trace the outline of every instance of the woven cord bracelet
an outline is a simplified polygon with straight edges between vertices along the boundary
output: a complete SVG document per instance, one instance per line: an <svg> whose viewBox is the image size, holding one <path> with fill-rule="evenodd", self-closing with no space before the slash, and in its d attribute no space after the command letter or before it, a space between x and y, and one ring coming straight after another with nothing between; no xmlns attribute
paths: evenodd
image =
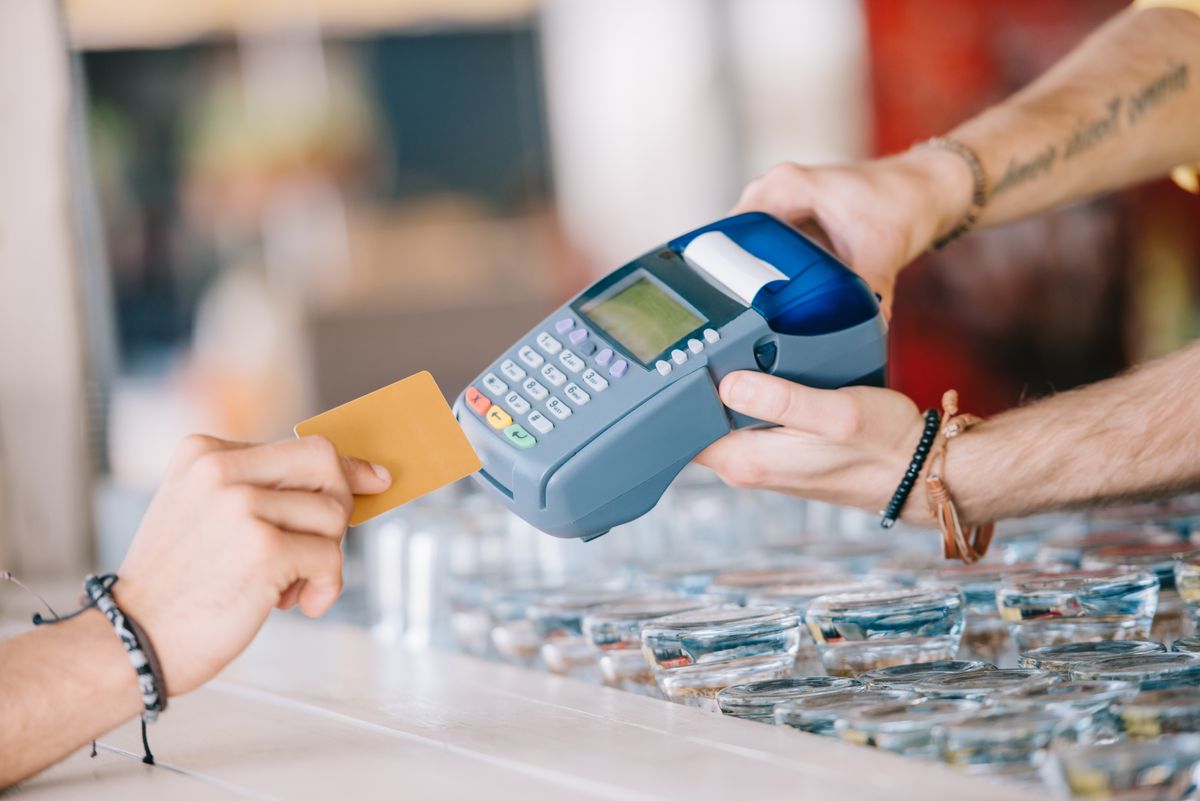
<svg viewBox="0 0 1200 801"><path fill-rule="evenodd" d="M146 722L155 722L159 713L166 709L167 697L163 676L155 653L148 637L138 624L122 612L111 595L111 586L115 581L105 581L90 573L85 579L84 588L91 601L106 616L123 645L138 678L138 683L144 707L143 718Z"/></svg>
<svg viewBox="0 0 1200 801"><path fill-rule="evenodd" d="M52 617L48 619L39 613L33 615L34 626L59 623L72 619L92 608L98 608L112 624L136 672L144 709L140 717L141 731L144 752L143 763L154 765L155 761L149 745L146 726L157 719L158 714L166 709L168 694L159 661L147 634L135 621L124 614L112 597L111 590L118 578L115 574L94 575L90 574L85 577L84 586L86 601L81 608L69 614L60 616L35 592L28 590L43 603ZM0 579L12 581L23 588L28 589L7 572L0 572ZM93 739L91 756L96 757L96 744Z"/></svg>
<svg viewBox="0 0 1200 801"><path fill-rule="evenodd" d="M888 529L893 527L911 492L929 454L941 422L941 416L938 410L931 408L924 413L925 422L922 434L915 449L907 470L901 479L886 508L882 513L881 528Z"/></svg>

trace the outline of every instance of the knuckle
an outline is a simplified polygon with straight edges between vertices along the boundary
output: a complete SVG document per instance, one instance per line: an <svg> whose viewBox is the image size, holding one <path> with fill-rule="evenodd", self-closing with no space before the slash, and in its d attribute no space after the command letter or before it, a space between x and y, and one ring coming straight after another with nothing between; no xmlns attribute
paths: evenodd
<svg viewBox="0 0 1200 801"><path fill-rule="evenodd" d="M277 561L282 554L283 544L283 534L272 525L262 522L256 522L250 526L245 539L245 547L249 550L249 560L258 564L267 564Z"/></svg>
<svg viewBox="0 0 1200 801"><path fill-rule="evenodd" d="M341 475L341 460L336 448L331 440L323 436L315 435L305 438L306 444L320 468L327 473Z"/></svg>
<svg viewBox="0 0 1200 801"><path fill-rule="evenodd" d="M186 436L177 444L174 454L174 460L176 464L189 465L201 457L215 450L218 446L218 440L210 436L194 433Z"/></svg>
<svg viewBox="0 0 1200 801"><path fill-rule="evenodd" d="M193 461L191 469L200 481L210 485L220 485L226 483L230 473L229 459L225 453L220 451L211 451L201 455Z"/></svg>
<svg viewBox="0 0 1200 801"><path fill-rule="evenodd" d="M346 528L351 512L343 501L329 495L322 495L322 502L325 508L325 514L330 530L335 533L339 533Z"/></svg>
<svg viewBox="0 0 1200 801"><path fill-rule="evenodd" d="M848 442L855 439L863 432L864 420L860 407L855 403L848 403L843 405L838 412L832 415L828 421L828 428L830 439L839 442Z"/></svg>
<svg viewBox="0 0 1200 801"><path fill-rule="evenodd" d="M256 503L256 490L248 485L234 485L227 488L222 494L229 510L238 516L251 517L255 515Z"/></svg>

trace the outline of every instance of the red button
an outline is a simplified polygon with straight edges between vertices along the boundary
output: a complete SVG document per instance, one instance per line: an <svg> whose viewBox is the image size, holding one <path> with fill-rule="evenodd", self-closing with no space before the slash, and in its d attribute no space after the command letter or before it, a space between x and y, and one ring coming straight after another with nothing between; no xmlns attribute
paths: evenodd
<svg viewBox="0 0 1200 801"><path fill-rule="evenodd" d="M492 405L491 401L478 390L474 387L469 387L466 392L466 401L476 413L482 416L486 414Z"/></svg>

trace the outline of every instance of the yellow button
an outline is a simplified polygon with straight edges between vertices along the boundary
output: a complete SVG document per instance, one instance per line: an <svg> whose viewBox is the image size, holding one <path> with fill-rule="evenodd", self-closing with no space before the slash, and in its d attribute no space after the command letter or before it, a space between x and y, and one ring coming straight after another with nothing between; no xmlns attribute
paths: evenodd
<svg viewBox="0 0 1200 801"><path fill-rule="evenodd" d="M487 412L486 417L490 425L494 428L500 430L504 429L513 423L513 421L510 415L497 406L492 406Z"/></svg>

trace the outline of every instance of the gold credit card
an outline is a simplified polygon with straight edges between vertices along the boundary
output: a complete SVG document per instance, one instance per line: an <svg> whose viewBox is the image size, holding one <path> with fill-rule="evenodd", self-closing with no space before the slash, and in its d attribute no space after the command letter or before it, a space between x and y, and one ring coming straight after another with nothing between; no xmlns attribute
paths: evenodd
<svg viewBox="0 0 1200 801"><path fill-rule="evenodd" d="M299 423L294 430L297 436L322 435L331 440L341 454L366 459L390 470L393 482L388 491L375 495L355 496L355 507L349 525L356 525L480 470L481 463L430 373L423 371Z"/></svg>

